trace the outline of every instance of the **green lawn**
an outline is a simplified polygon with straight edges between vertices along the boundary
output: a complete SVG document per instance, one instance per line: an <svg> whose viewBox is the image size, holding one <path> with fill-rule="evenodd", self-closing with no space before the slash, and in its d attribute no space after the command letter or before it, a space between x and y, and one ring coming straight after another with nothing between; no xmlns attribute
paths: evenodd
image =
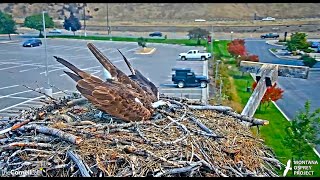
<svg viewBox="0 0 320 180"><path fill-rule="evenodd" d="M206 41L204 40L202 40L200 45L197 45L197 40L191 39L193 40L185 39L162 39L146 38L147 40L147 46L149 42L150 43L158 43L175 44L179 44L189 46L204 46L206 45ZM48 38L58 38L75 39L92 40L96 40L111 41L110 37L96 36L80 36L66 35L63 35L59 36L48 36ZM118 41L133 42L137 42L138 40L138 38L124 37L118 37L114 36L116 37L112 37L112 41Z"/></svg>
<svg viewBox="0 0 320 180"><path fill-rule="evenodd" d="M265 140L265 144L273 149L278 158L282 163L286 164L287 161L292 158L292 154L291 149L284 144L284 140L290 138L286 133L285 129L289 124L289 123L276 107L272 104L265 110L262 107L261 110L257 110L254 116L257 118L268 120L270 123L266 126L260 127L259 135ZM244 107L248 100L252 93L246 91L247 85L247 81L250 87L254 81L250 74L246 73L242 76L241 72L237 70L229 70L228 75L234 79L234 84L236 87L236 91L239 97L241 106ZM214 47L214 54L219 56L223 59L229 59L230 55L227 52L226 46L227 42L223 41L218 42L220 43L215 42ZM302 151L305 153L302 159L305 160L318 160L318 163L320 163L320 159L318 157L313 151L311 147L310 147ZM315 177L320 176L320 166L314 165L313 164L312 169ZM258 131L255 127L251 129L255 133ZM286 176L292 176L291 171ZM236 67L233 64L232 67Z"/></svg>

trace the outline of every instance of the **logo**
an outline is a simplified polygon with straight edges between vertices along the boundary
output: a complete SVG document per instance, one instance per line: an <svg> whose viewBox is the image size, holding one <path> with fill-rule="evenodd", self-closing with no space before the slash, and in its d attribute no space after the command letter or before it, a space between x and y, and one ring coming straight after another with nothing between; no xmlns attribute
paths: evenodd
<svg viewBox="0 0 320 180"><path fill-rule="evenodd" d="M287 162L287 164L283 173L283 177L285 177L290 169L291 171L292 169L291 165L291 161L290 158Z"/></svg>

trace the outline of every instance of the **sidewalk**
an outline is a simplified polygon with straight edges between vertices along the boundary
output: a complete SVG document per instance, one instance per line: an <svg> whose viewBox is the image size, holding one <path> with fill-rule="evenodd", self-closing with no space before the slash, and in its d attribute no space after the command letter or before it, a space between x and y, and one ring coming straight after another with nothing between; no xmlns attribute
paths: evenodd
<svg viewBox="0 0 320 180"><path fill-rule="evenodd" d="M285 45L280 45L275 43L279 42L279 40L267 40L266 43L270 45L277 46L281 47Z"/></svg>
<svg viewBox="0 0 320 180"><path fill-rule="evenodd" d="M272 54L278 58L283 59L293 60L297 60L302 56L283 56L275 54L272 50L271 52L271 49L268 49L268 51L272 53Z"/></svg>

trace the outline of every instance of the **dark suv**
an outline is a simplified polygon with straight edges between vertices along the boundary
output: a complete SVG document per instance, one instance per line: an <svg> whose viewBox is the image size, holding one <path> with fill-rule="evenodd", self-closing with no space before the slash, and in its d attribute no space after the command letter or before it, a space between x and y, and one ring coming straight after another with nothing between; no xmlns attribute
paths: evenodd
<svg viewBox="0 0 320 180"><path fill-rule="evenodd" d="M149 36L152 37L159 36L157 37L162 37L162 33L160 32L152 32L154 33L150 33Z"/></svg>
<svg viewBox="0 0 320 180"><path fill-rule="evenodd" d="M279 38L279 34L275 33L267 33L269 34L265 34L260 36L262 39L269 38L276 38L274 39Z"/></svg>
<svg viewBox="0 0 320 180"><path fill-rule="evenodd" d="M175 85L176 83L179 88L188 87L195 87L200 86L201 88L205 88L207 87L207 83L209 83L209 81L207 77L205 76L199 76L194 74L194 72L192 72L190 68L175 68L171 69L176 72L172 76L172 80Z"/></svg>

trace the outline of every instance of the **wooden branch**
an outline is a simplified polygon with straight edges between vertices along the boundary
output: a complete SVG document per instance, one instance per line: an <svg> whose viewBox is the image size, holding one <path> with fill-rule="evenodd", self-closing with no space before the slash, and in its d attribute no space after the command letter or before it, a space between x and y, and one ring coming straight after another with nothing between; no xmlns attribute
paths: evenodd
<svg viewBox="0 0 320 180"><path fill-rule="evenodd" d="M246 121L247 122L252 123L252 126L259 125L268 125L269 123L269 121L255 118L251 117L253 118L247 116L241 115L235 112L228 111L224 113L228 115L229 115L242 121Z"/></svg>
<svg viewBox="0 0 320 180"><path fill-rule="evenodd" d="M52 146L51 144L47 143L43 143L27 142L15 142L8 144L0 147L0 149L12 149L26 147L31 147L46 148L51 148Z"/></svg>
<svg viewBox="0 0 320 180"><path fill-rule="evenodd" d="M67 151L67 156L73 160L76 164L78 167L80 171L82 176L85 177L91 177L88 170L87 170L86 166L79 156L72 151L68 150L70 151Z"/></svg>
<svg viewBox="0 0 320 180"><path fill-rule="evenodd" d="M191 165L184 167L178 168L174 168L163 171L165 172L160 172L155 175L154 177L159 177L170 174L177 174L181 173L190 172L195 169L199 168L202 164L202 162L197 162L199 163L192 163Z"/></svg>
<svg viewBox="0 0 320 180"><path fill-rule="evenodd" d="M187 106L191 109L196 110L215 110L221 112L231 111L232 109L231 107L225 106L213 106L209 105L203 106L191 105Z"/></svg>
<svg viewBox="0 0 320 180"><path fill-rule="evenodd" d="M81 143L83 141L82 138L79 137L72 134L67 133L55 128L45 127L46 126L41 126L34 124L26 126L20 128L19 130L31 130L33 129L37 131L38 132L51 135L56 136L64 140L77 145Z"/></svg>
<svg viewBox="0 0 320 180"><path fill-rule="evenodd" d="M75 99L68 102L67 103L68 106L73 106L82 104L88 102L88 100L87 99L83 97L84 98Z"/></svg>
<svg viewBox="0 0 320 180"><path fill-rule="evenodd" d="M212 134L214 136L219 136L210 129L202 123L197 119L193 117L190 117L187 119L192 120L190 121L194 123L205 132L209 134Z"/></svg>
<svg viewBox="0 0 320 180"><path fill-rule="evenodd" d="M51 96L47 95L47 94L40 91L32 88L25 85L21 85L28 89L43 95L51 99L52 100L57 101L59 101Z"/></svg>

